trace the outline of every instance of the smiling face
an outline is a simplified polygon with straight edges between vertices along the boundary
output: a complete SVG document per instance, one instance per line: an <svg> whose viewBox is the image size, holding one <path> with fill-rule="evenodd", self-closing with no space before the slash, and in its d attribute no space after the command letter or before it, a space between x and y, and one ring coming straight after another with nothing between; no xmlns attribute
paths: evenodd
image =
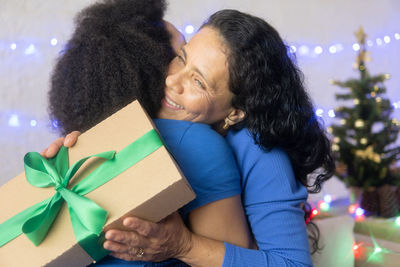
<svg viewBox="0 0 400 267"><path fill-rule="evenodd" d="M233 95L229 89L229 74L227 57L229 50L223 42L217 31L209 27L204 27L185 45L177 53L177 55L170 64L165 88L165 97L162 101L162 106L158 115L159 118L181 120L214 124L222 121L236 111L231 104Z"/></svg>

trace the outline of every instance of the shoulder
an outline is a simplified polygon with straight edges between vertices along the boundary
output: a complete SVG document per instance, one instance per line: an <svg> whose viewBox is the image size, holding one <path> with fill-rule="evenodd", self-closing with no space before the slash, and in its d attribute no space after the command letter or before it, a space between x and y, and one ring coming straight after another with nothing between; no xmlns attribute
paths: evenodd
<svg viewBox="0 0 400 267"><path fill-rule="evenodd" d="M234 153L237 160L243 164L255 164L261 162L266 166L271 165L287 165L291 166L290 160L287 153L283 149L276 147L270 150L265 149L256 144L253 137L249 131L245 128L237 131L229 131L226 139L229 145L232 149Z"/></svg>

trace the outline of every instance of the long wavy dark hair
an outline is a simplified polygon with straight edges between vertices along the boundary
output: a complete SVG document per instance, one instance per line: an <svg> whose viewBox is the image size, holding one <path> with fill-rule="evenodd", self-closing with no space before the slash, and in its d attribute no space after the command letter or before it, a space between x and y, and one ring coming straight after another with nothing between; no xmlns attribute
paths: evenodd
<svg viewBox="0 0 400 267"><path fill-rule="evenodd" d="M71 38L57 61L51 77L51 88L49 92L49 110L50 116L58 121L60 133L64 135L74 130L85 131L134 100L138 100L152 117L156 115L160 107L161 100L164 96L164 86L168 65L174 54L170 42L170 36L164 24L163 20L166 4L164 0L104 0L91 5L80 12L75 19L76 28Z"/></svg>
<svg viewBox="0 0 400 267"><path fill-rule="evenodd" d="M313 105L303 83L303 75L289 56L287 47L276 30L262 19L236 10L222 10L213 14L202 26L217 29L229 50L228 56L229 74L229 86L234 95L232 105L246 113L246 117L238 127L246 127L253 136L256 143L266 150L276 147L281 147L288 153L297 179L313 193L320 192L321 184L333 175L335 166L330 143L322 126L316 118Z"/></svg>

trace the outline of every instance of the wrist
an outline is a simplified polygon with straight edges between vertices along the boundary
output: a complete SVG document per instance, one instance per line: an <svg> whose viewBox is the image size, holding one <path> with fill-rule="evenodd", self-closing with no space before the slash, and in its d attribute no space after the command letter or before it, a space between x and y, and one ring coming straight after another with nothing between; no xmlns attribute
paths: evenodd
<svg viewBox="0 0 400 267"><path fill-rule="evenodd" d="M194 247L194 243L196 239L196 238L195 234L188 230L187 230L185 234L181 240L180 241L178 253L175 257L176 258L180 260L185 262L189 259Z"/></svg>

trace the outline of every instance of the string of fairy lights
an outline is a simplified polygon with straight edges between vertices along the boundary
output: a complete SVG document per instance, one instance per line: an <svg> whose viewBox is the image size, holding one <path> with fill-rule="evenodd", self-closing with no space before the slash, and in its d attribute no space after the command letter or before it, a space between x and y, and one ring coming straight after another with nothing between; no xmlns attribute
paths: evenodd
<svg viewBox="0 0 400 267"><path fill-rule="evenodd" d="M380 245L378 240L370 233L371 242L354 242L352 248L352 252L356 260L357 259L366 259L367 262L372 262L379 263L382 259L382 254L393 254L400 255L400 251L395 251L384 247ZM316 205L312 203L311 219L315 217L320 219L324 218L325 214L329 216L331 208L337 204L334 203L335 197L326 193L323 198L323 199L317 202ZM358 203L348 205L347 211L349 215L353 217L356 222L362 222L365 218L365 211L360 207ZM400 231L400 216L398 217L386 219L391 225Z"/></svg>
<svg viewBox="0 0 400 267"><path fill-rule="evenodd" d="M289 46L289 53L292 53L302 57L315 57L324 54L329 54L334 55L350 48L355 51L360 50L360 46L357 42L347 46L338 42L328 46L299 44L295 45L293 44ZM10 111L7 112L3 111L0 117L0 125L15 128L26 126L33 128L44 127L58 128L58 122L45 119L32 118L28 115ZM34 43L28 43L23 41L17 42L0 42L0 50L7 50L11 53L20 51L27 56L39 53L44 44L49 45L54 47L61 46L63 42L54 37L47 42L43 42L42 44ZM385 34L376 38L367 40L367 45L370 47L383 47L392 43L400 44L400 32L395 32L390 34ZM335 110L332 108L328 109L318 108L315 111L315 115L328 121L336 117ZM186 25L181 32L189 38L195 32L195 27L192 25ZM396 101L392 103L394 110L400 109L400 101ZM378 97L376 101L380 101Z"/></svg>

